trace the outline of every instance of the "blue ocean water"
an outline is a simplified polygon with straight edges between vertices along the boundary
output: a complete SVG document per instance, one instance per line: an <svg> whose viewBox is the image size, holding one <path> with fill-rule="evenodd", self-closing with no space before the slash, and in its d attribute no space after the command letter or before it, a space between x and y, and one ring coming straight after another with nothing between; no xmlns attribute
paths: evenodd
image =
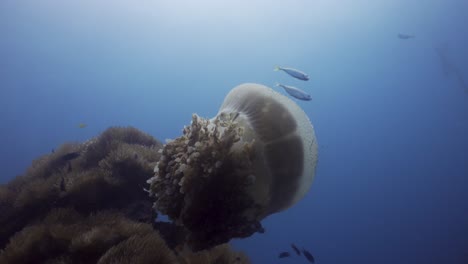
<svg viewBox="0 0 468 264"><path fill-rule="evenodd" d="M368 0L215 1L211 0L102 1L2 0L0 4L0 113L2 146L0 150L0 179L3 184L24 171L33 159L68 141L83 141L97 135L109 126L134 126L162 140L179 136L184 125L189 123L193 112L206 117L214 116L228 91L240 83L253 82L273 86L275 81L300 87L312 95L312 102L296 101L306 112L313 123L319 144L319 160L315 181L306 197L287 211L273 215L262 221L267 233L232 242L235 248L246 251L253 263L307 263L305 259L294 256L284 259L277 259L278 252L290 249L290 243L306 248L314 255L317 263L468 263L468 89L463 81L468 82L468 30L466 26L468 2L463 0L392 1ZM283 73L273 71L274 65L291 66L309 73L311 79L307 82L296 81ZM452 70L446 75L435 47L444 47ZM397 33L414 34L415 38L404 40L397 37ZM87 128L79 129L79 123L87 123Z"/></svg>

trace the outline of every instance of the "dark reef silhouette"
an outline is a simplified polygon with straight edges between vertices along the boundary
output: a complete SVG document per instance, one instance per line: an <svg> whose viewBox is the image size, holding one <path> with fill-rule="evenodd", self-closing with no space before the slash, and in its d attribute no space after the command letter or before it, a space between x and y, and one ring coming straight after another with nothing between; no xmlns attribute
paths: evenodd
<svg viewBox="0 0 468 264"><path fill-rule="evenodd" d="M154 175L153 169L161 154L157 151L162 148L162 144L151 136L131 127L111 127L97 137L80 144L76 143L65 143L54 151L35 160L23 175L17 177L7 184L0 186L0 263L204 263L249 263L248 259L243 253L233 252L227 244L220 245L195 253L185 247L185 230L172 223L155 222L156 214L152 208L153 200L144 189L147 185L146 181Z"/></svg>

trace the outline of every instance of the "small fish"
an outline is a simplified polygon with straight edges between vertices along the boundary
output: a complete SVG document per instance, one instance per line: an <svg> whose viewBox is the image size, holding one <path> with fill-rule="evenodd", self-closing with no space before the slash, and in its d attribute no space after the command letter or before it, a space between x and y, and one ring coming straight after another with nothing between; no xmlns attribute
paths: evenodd
<svg viewBox="0 0 468 264"><path fill-rule="evenodd" d="M303 248L302 251L302 252L307 259L310 263L315 263L315 260L312 254L308 251Z"/></svg>
<svg viewBox="0 0 468 264"><path fill-rule="evenodd" d="M291 86L289 86L277 83L276 86L282 87L287 93L296 98L301 100L308 101L312 100L311 96L303 91L295 87Z"/></svg>
<svg viewBox="0 0 468 264"><path fill-rule="evenodd" d="M403 39L408 39L415 38L415 36L413 35L406 34L400 33L396 36L398 36L398 38Z"/></svg>
<svg viewBox="0 0 468 264"><path fill-rule="evenodd" d="M291 76L298 79L305 81L309 80L309 76L305 73L295 69L291 68L285 68L278 66L277 66L273 69L276 71L277 71L281 70L285 72Z"/></svg>
<svg viewBox="0 0 468 264"><path fill-rule="evenodd" d="M288 252L281 252L278 256L278 258L283 258L290 257L290 253Z"/></svg>
<svg viewBox="0 0 468 264"><path fill-rule="evenodd" d="M82 128L86 128L87 126L87 124L83 123L81 123L77 126L82 129Z"/></svg>
<svg viewBox="0 0 468 264"><path fill-rule="evenodd" d="M298 256L302 255L301 254L301 251L298 249L294 243L292 243L291 246Z"/></svg>

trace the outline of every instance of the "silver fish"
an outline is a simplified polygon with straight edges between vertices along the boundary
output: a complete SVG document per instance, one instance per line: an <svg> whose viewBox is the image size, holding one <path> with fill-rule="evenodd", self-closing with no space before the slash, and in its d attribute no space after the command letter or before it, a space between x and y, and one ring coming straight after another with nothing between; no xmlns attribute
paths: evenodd
<svg viewBox="0 0 468 264"><path fill-rule="evenodd" d="M403 39L407 39L416 38L414 37L416 36L407 34L401 33L400 33L396 36L398 36L398 38Z"/></svg>
<svg viewBox="0 0 468 264"><path fill-rule="evenodd" d="M279 71L281 70L285 72L291 76L298 79L306 81L309 80L309 76L305 73L295 69L291 68L285 68L278 66L277 65L274 69L275 71Z"/></svg>
<svg viewBox="0 0 468 264"><path fill-rule="evenodd" d="M288 94L296 98L301 100L308 101L312 100L312 98L311 96L300 89L292 86L289 86L277 83L276 86L282 87Z"/></svg>

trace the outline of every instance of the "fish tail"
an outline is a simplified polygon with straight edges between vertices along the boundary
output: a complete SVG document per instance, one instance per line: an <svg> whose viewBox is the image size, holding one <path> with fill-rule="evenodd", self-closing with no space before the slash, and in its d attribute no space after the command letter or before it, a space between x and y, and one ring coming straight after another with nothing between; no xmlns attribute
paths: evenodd
<svg viewBox="0 0 468 264"><path fill-rule="evenodd" d="M281 68L279 66L275 66L274 71L279 71Z"/></svg>

